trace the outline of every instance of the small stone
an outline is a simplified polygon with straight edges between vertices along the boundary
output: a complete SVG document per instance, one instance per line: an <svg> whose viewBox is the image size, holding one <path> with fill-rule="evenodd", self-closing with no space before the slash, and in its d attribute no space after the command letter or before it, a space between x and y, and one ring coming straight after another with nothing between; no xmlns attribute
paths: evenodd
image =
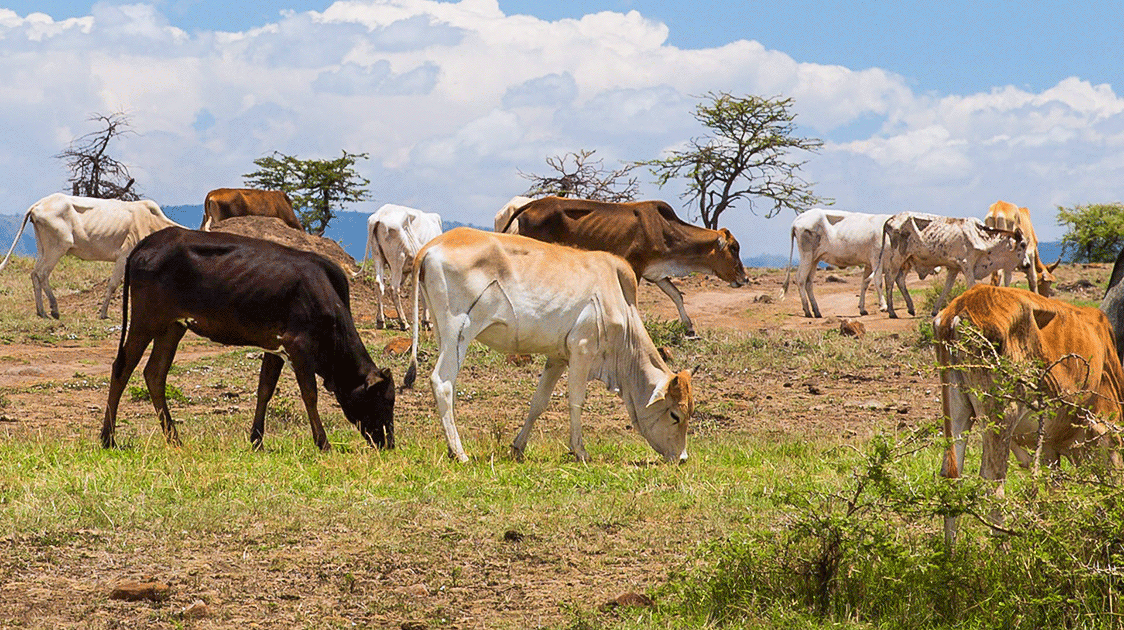
<svg viewBox="0 0 1124 630"><path fill-rule="evenodd" d="M183 609L180 613L181 616L186 619L197 619L206 617L210 615L210 610L206 603L201 600L195 600L194 602Z"/></svg>
<svg viewBox="0 0 1124 630"><path fill-rule="evenodd" d="M627 592L608 602L607 602L600 607L602 611L606 611L621 607L654 607L654 601L647 596L639 593L631 592Z"/></svg>
<svg viewBox="0 0 1124 630"><path fill-rule="evenodd" d="M865 334L865 325L861 322L854 320L843 320L840 324L839 333L844 336L863 337Z"/></svg>
<svg viewBox="0 0 1124 630"><path fill-rule="evenodd" d="M410 338L404 337L397 337L390 340L384 347L384 353L390 355L402 355L409 352L412 342Z"/></svg>
<svg viewBox="0 0 1124 630"><path fill-rule="evenodd" d="M402 630L427 630L428 627L426 623L422 621L406 621L401 623L400 628Z"/></svg>
<svg viewBox="0 0 1124 630"><path fill-rule="evenodd" d="M754 303L772 304L776 301L773 295L767 293L763 293L756 296L753 300Z"/></svg>
<svg viewBox="0 0 1124 630"><path fill-rule="evenodd" d="M522 354L518 355L507 355L505 360L507 364L519 367L525 366L531 363L533 358L532 355L526 354Z"/></svg>
<svg viewBox="0 0 1124 630"><path fill-rule="evenodd" d="M170 586L160 582L139 582L131 580L125 580L117 583L109 595L110 599L130 601L149 600L160 601L166 598L170 591Z"/></svg>

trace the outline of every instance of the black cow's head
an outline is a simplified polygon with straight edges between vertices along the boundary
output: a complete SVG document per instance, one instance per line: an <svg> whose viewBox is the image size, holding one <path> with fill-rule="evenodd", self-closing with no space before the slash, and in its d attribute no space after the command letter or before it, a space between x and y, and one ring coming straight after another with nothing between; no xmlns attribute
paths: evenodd
<svg viewBox="0 0 1124 630"><path fill-rule="evenodd" d="M383 448L394 448L393 412L395 400L395 390L393 378L389 368L372 368L364 382L352 390L336 392L338 401L345 415L358 429L371 445Z"/></svg>

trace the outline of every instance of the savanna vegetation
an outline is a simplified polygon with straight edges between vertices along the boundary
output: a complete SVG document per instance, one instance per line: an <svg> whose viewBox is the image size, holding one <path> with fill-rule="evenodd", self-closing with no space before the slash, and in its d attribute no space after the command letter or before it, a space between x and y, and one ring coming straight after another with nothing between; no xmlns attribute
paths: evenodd
<svg viewBox="0 0 1124 630"><path fill-rule="evenodd" d="M371 450L325 394L319 402L334 450L323 454L314 447L292 375L287 369L267 419L264 453L249 447L259 350L221 347L188 335L169 377L183 448L166 446L137 370L117 429L122 448L104 452L96 442L119 324L94 317L108 267L65 258L54 276L67 316L58 321L34 318L25 258L0 277L0 602L0 625L11 627L294 628L972 628L1118 628L1124 515L1118 479L1095 467L1031 476L1013 468L1003 501L973 476L953 485L936 476L941 454L937 379L922 317L897 332L873 330L858 340L824 328L788 328L792 297L784 306L747 296L738 314L753 326L700 327L701 339L685 340L678 324L653 313L647 327L678 368L696 366L697 404L686 465L666 466L630 427L622 403L600 386L591 387L585 413L585 437L592 463L576 464L566 451L565 404L559 399L541 420L522 463L507 453L542 368L472 346L458 384L458 421L472 461L463 466L447 459L426 378L398 398L396 451ZM359 280L354 297L358 326L376 361L401 375L409 356L383 350L406 334L375 329L368 284ZM164 600L132 602L109 599L112 584L124 579L161 581L173 587ZM1073 300L1076 275L1102 282L1108 269L1063 269L1061 297ZM784 272L752 270L752 293L774 294ZM960 514L961 534L954 554L943 546L942 517ZM980 519L998 509L1008 534L996 535ZM690 291L737 291L706 279L690 279ZM197 600L206 606L199 618L181 613ZM646 307L667 302L647 285ZM423 365L431 366L435 348L423 340Z"/></svg>

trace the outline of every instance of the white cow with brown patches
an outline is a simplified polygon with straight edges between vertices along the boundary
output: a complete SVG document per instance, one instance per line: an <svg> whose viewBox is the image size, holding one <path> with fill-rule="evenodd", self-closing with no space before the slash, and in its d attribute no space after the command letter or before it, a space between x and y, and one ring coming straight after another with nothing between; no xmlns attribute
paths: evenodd
<svg viewBox="0 0 1124 630"><path fill-rule="evenodd" d="M887 311L891 318L896 318L892 297L892 288L895 284L901 288L910 314L915 315L913 303L904 286L904 274L912 268L923 278L939 267L948 269L944 290L934 305L931 314L935 315L947 301L957 275L962 273L969 288L978 281L997 271L1017 268L1027 264L1027 242L1019 231L1010 231L987 227L976 218L955 218L907 212L892 216L884 225L881 264L883 269Z"/></svg>
<svg viewBox="0 0 1124 630"><path fill-rule="evenodd" d="M123 280L127 256L136 244L147 236L164 228L179 225L166 217L155 202L148 200L126 202L118 200L77 197L56 193L43 198L31 206L25 216L11 248L0 265L0 272L5 267L28 221L34 225L38 255L38 259L31 274L38 316L47 317L41 293L46 292L52 317L59 318L57 301L49 283L49 276L62 257L69 254L85 260L115 262L99 313L100 318L105 319L110 299Z"/></svg>
<svg viewBox="0 0 1124 630"><path fill-rule="evenodd" d="M548 358L524 425L512 444L514 454L521 458L536 418L547 408L554 385L569 366L568 389L571 451L580 462L589 459L582 440L580 420L588 380L598 379L622 397L633 426L669 463L686 460L686 433L693 406L690 372L672 372L660 356L645 329L636 303L637 283L634 272L622 258L603 252L581 251L520 236L457 228L434 239L418 254L415 266L415 308L420 294L432 307L439 354L430 380L451 457L467 461L454 420L455 381L470 342L475 339L496 350L510 354L543 354ZM414 328L412 362L403 383L408 388L416 378L418 327Z"/></svg>

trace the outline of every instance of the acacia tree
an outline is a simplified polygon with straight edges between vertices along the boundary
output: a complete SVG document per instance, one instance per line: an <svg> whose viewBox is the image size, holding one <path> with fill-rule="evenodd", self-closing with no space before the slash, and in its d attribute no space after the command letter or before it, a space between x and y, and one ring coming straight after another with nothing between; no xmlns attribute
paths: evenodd
<svg viewBox="0 0 1124 630"><path fill-rule="evenodd" d="M367 159L367 153L351 154L344 150L341 157L331 160L303 160L275 151L272 155L253 160L260 170L243 175L245 184L253 187L283 191L290 196L302 225L310 234L322 236L331 220L336 216L334 210L346 204L365 200L370 197L366 187L371 181L360 176L353 167L358 158Z"/></svg>
<svg viewBox="0 0 1124 630"><path fill-rule="evenodd" d="M141 197L133 188L135 180L129 173L127 166L108 155L107 150L113 140L122 136L135 133L130 128L128 117L122 111L109 114L93 114L88 120L100 123L101 129L74 139L69 147L54 157L64 161L71 173L69 180L72 195L107 199L136 200Z"/></svg>
<svg viewBox="0 0 1124 630"><path fill-rule="evenodd" d="M557 173L552 175L540 175L519 171L520 176L531 181L532 185L525 194L531 197L550 195L613 202L625 202L635 200L639 187L637 178L630 175L631 171L641 165L636 163L624 165L621 169L611 170L605 168L602 159L591 159L596 150L581 150L558 156L546 157L546 163Z"/></svg>
<svg viewBox="0 0 1124 630"><path fill-rule="evenodd" d="M684 149L671 151L667 157L640 163L649 167L660 187L677 178L686 177L689 183L683 197L694 204L706 228L717 229L720 216L737 202L746 201L750 212L756 214L755 201L762 198L772 203L765 215L769 219L788 207L799 213L815 205L828 204L830 200L816 196L812 191L812 184L799 177L799 170L807 162L791 159L791 150L816 152L824 145L822 140L796 136L795 114L790 111L792 98L737 97L725 92L709 92L697 106L693 116L709 130L710 134L690 140Z"/></svg>
<svg viewBox="0 0 1124 630"><path fill-rule="evenodd" d="M1073 262L1107 262L1115 259L1124 241L1124 204L1118 203L1109 204L1096 204L1076 205L1072 208L1058 207L1057 221L1059 225L1065 226L1067 230L1062 239L1062 253L1071 253Z"/></svg>

